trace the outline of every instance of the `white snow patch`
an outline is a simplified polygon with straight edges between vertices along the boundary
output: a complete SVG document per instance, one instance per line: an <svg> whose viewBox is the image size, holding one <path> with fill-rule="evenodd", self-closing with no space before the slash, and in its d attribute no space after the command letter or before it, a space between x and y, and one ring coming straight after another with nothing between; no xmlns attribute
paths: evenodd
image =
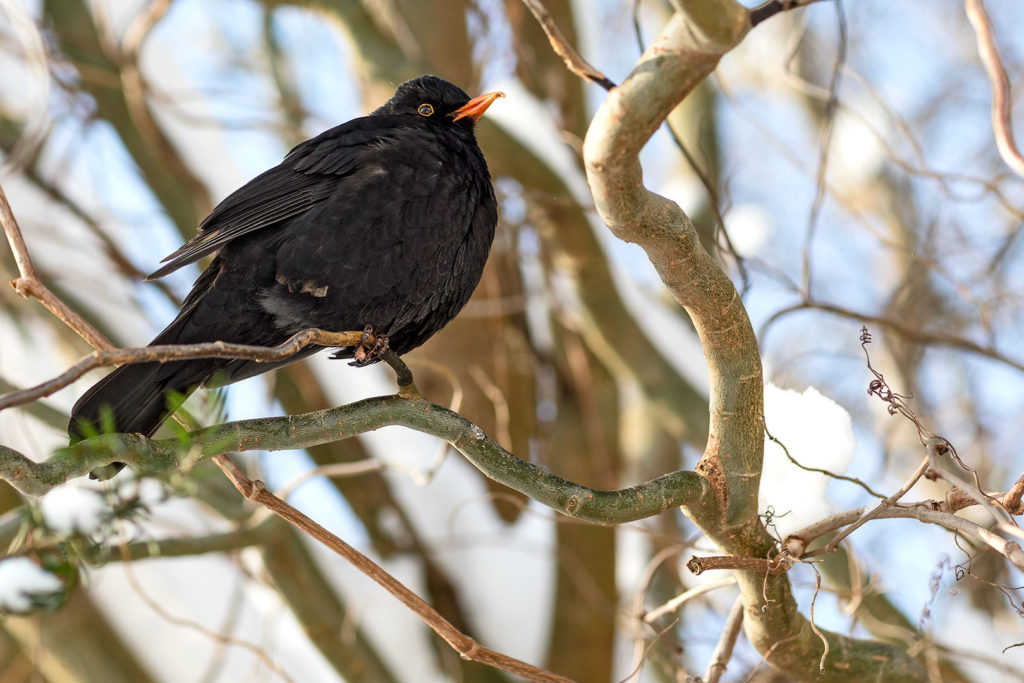
<svg viewBox="0 0 1024 683"><path fill-rule="evenodd" d="M84 487L77 483L73 482L53 488L40 499L41 511L47 527L56 532L65 533L80 532L87 535L97 532L108 514L110 505L99 492Z"/></svg>
<svg viewBox="0 0 1024 683"><path fill-rule="evenodd" d="M793 458L803 465L842 474L852 461L856 442L849 413L838 404L811 387L801 392L783 389L768 383L765 387L765 419L769 432L784 444ZM773 523L783 537L831 513L833 509L826 496L826 489L831 479L823 474L804 470L792 464L781 447L766 439L763 471L760 485L759 508L762 514L771 506L774 510Z"/></svg>
<svg viewBox="0 0 1024 683"><path fill-rule="evenodd" d="M12 557L0 561L0 612L21 613L31 610L33 606L31 596L36 595L40 596L57 593L64 589L64 584L53 574L41 568L26 557Z"/></svg>

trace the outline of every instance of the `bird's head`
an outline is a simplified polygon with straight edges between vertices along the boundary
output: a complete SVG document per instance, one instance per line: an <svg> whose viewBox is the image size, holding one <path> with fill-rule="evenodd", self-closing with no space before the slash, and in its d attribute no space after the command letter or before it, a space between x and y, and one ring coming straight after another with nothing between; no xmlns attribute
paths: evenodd
<svg viewBox="0 0 1024 683"><path fill-rule="evenodd" d="M461 88L435 76L426 75L401 83L394 96L374 113L412 116L454 125L472 126L495 100L505 95L500 92L491 92L471 99Z"/></svg>

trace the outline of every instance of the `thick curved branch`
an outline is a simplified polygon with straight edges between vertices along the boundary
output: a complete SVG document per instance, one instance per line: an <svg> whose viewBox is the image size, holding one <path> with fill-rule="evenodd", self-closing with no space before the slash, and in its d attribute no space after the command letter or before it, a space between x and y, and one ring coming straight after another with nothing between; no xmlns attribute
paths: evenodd
<svg viewBox="0 0 1024 683"><path fill-rule="evenodd" d="M721 56L742 39L749 27L746 9L731 0L704 4L687 15L676 13L621 86L612 91L593 119L583 146L588 180L600 215L618 238L640 245L681 305L690 313L707 356L711 384L710 429L708 444L698 470L713 481L715 492L730 524L755 518L763 437L761 427L762 384L759 352L753 330L733 284L701 246L694 228L678 205L644 188L638 153L673 108L715 69Z"/></svg>
<svg viewBox="0 0 1024 683"><path fill-rule="evenodd" d="M668 288L692 317L706 354L710 380L710 436L697 470L706 477L714 497L683 509L724 551L737 556L766 557L774 545L757 517L757 499L763 452L763 421L762 372L757 342L745 309L732 283L702 247L689 219L676 204L644 188L638 153L671 110L717 67L719 59L742 39L750 27L749 11L732 0L691 0L683 3L622 85L612 91L595 116L583 144L586 171L597 209L616 237L642 246ZM774 665L801 680L863 680L870 675L903 680L925 679L921 665L901 649L877 642L851 639L818 630L799 613L786 576L737 570L736 574L744 604L744 627L751 642ZM828 657L820 658L823 637Z"/></svg>
<svg viewBox="0 0 1024 683"><path fill-rule="evenodd" d="M151 440L139 435L101 435L61 450L42 463L35 463L12 449L0 445L0 477L28 495L40 495L59 484L115 461L130 463L155 474L179 468L203 458L230 451L299 449L355 436L387 426L405 426L447 441L486 475L570 517L602 524L614 524L645 518L704 497L708 489L704 479L691 471L674 472L644 483L615 491L597 490L565 480L511 454L460 415L412 393L371 398L337 408L300 415L239 421L195 431L183 444L179 439Z"/></svg>

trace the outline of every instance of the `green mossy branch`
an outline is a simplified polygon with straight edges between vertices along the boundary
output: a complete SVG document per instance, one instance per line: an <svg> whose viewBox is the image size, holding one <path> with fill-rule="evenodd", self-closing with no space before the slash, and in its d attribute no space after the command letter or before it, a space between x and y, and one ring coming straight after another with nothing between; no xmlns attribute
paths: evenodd
<svg viewBox="0 0 1024 683"><path fill-rule="evenodd" d="M614 491L600 490L565 480L511 454L464 417L415 394L395 395L367 399L336 408L298 415L231 422L191 432L186 438L155 440L136 435L110 434L95 437L58 451L45 461L37 464L12 449L0 445L0 477L27 495L40 495L58 485L113 462L125 462L156 476L223 452L259 450L269 451L299 449L348 438L388 426L404 426L448 442L486 475L570 517L602 524L615 524L645 518L682 505L699 506L710 489L703 476L687 471L673 472L644 483Z"/></svg>

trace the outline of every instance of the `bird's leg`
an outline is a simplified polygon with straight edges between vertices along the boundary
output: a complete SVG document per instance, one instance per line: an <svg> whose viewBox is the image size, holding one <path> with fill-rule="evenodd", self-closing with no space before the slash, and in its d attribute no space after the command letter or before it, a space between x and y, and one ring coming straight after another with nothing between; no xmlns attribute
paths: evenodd
<svg viewBox="0 0 1024 683"><path fill-rule="evenodd" d="M357 367L361 367L379 360L381 355L388 346L389 340L387 336L383 335L374 335L372 326L368 325L364 328L361 339L355 350L354 355L355 361L349 364Z"/></svg>

